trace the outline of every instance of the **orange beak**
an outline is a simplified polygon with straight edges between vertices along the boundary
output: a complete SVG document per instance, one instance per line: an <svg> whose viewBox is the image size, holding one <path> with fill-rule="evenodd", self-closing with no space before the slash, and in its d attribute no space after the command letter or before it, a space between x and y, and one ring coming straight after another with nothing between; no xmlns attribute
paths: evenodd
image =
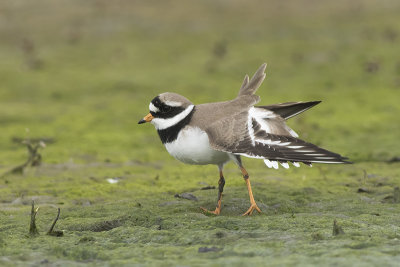
<svg viewBox="0 0 400 267"><path fill-rule="evenodd" d="M150 114L152 113L147 114L143 119L142 119L137 123L140 124L152 121L154 117Z"/></svg>

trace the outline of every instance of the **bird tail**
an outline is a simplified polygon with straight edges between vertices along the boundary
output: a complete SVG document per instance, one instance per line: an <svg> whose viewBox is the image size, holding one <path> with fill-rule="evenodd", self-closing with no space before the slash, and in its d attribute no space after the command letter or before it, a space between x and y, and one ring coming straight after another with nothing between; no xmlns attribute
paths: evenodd
<svg viewBox="0 0 400 267"><path fill-rule="evenodd" d="M248 95L253 95L257 90L265 78L266 77L265 70L267 65L268 64L264 63L259 68L250 80L249 81L249 76L246 74L243 82L238 94L238 97Z"/></svg>

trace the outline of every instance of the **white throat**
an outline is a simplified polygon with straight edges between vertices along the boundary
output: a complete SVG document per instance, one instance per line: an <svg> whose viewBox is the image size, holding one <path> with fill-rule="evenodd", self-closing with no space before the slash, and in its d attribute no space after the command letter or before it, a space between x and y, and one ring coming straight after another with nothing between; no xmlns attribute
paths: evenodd
<svg viewBox="0 0 400 267"><path fill-rule="evenodd" d="M154 125L157 130L161 130L166 129L175 125L188 116L193 109L194 107L194 105L189 105L185 110L171 118L163 119L165 118L156 118L152 119L151 123Z"/></svg>

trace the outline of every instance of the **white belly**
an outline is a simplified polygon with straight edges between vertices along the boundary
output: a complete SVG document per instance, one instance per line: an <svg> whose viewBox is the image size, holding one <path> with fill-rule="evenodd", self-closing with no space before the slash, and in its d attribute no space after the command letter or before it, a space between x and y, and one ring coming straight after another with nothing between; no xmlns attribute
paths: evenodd
<svg viewBox="0 0 400 267"><path fill-rule="evenodd" d="M201 165L210 164L223 164L229 161L230 159L227 153L219 151L214 150L210 148L208 136L205 132L200 129L196 127L185 127L179 134L176 140L170 143L166 143L165 146L167 150L172 156L181 161L188 164L197 164Z"/></svg>

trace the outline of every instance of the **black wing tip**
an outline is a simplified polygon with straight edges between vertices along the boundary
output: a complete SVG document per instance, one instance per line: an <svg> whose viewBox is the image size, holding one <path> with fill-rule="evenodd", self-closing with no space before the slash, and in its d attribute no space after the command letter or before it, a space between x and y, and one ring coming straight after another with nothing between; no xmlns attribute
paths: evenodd
<svg viewBox="0 0 400 267"><path fill-rule="evenodd" d="M309 109L322 102L323 101L317 100L315 101L308 101L292 102L288 102L284 103L265 106L256 106L258 107L266 109L272 111L280 116L286 120L295 116Z"/></svg>
<svg viewBox="0 0 400 267"><path fill-rule="evenodd" d="M353 162L345 161L344 160L338 161L327 162L327 161L322 162L320 161L312 161L314 160L309 161L305 161L297 160L297 162L300 162L306 165L311 166L313 164L347 164L345 165L349 164L353 164Z"/></svg>
<svg viewBox="0 0 400 267"><path fill-rule="evenodd" d="M310 108L316 105L321 103L323 101L321 100L317 100L313 101L307 101L302 103L306 103L310 105L309 106L308 108Z"/></svg>
<svg viewBox="0 0 400 267"><path fill-rule="evenodd" d="M345 157L341 157L341 158L334 159L333 158L331 162L324 162L312 161L310 162L317 163L326 163L330 164L328 163L337 164L353 164L353 162L346 160L349 158Z"/></svg>
<svg viewBox="0 0 400 267"><path fill-rule="evenodd" d="M340 158L344 164L353 164L353 162L352 161L348 161L349 158L347 157L342 157Z"/></svg>

